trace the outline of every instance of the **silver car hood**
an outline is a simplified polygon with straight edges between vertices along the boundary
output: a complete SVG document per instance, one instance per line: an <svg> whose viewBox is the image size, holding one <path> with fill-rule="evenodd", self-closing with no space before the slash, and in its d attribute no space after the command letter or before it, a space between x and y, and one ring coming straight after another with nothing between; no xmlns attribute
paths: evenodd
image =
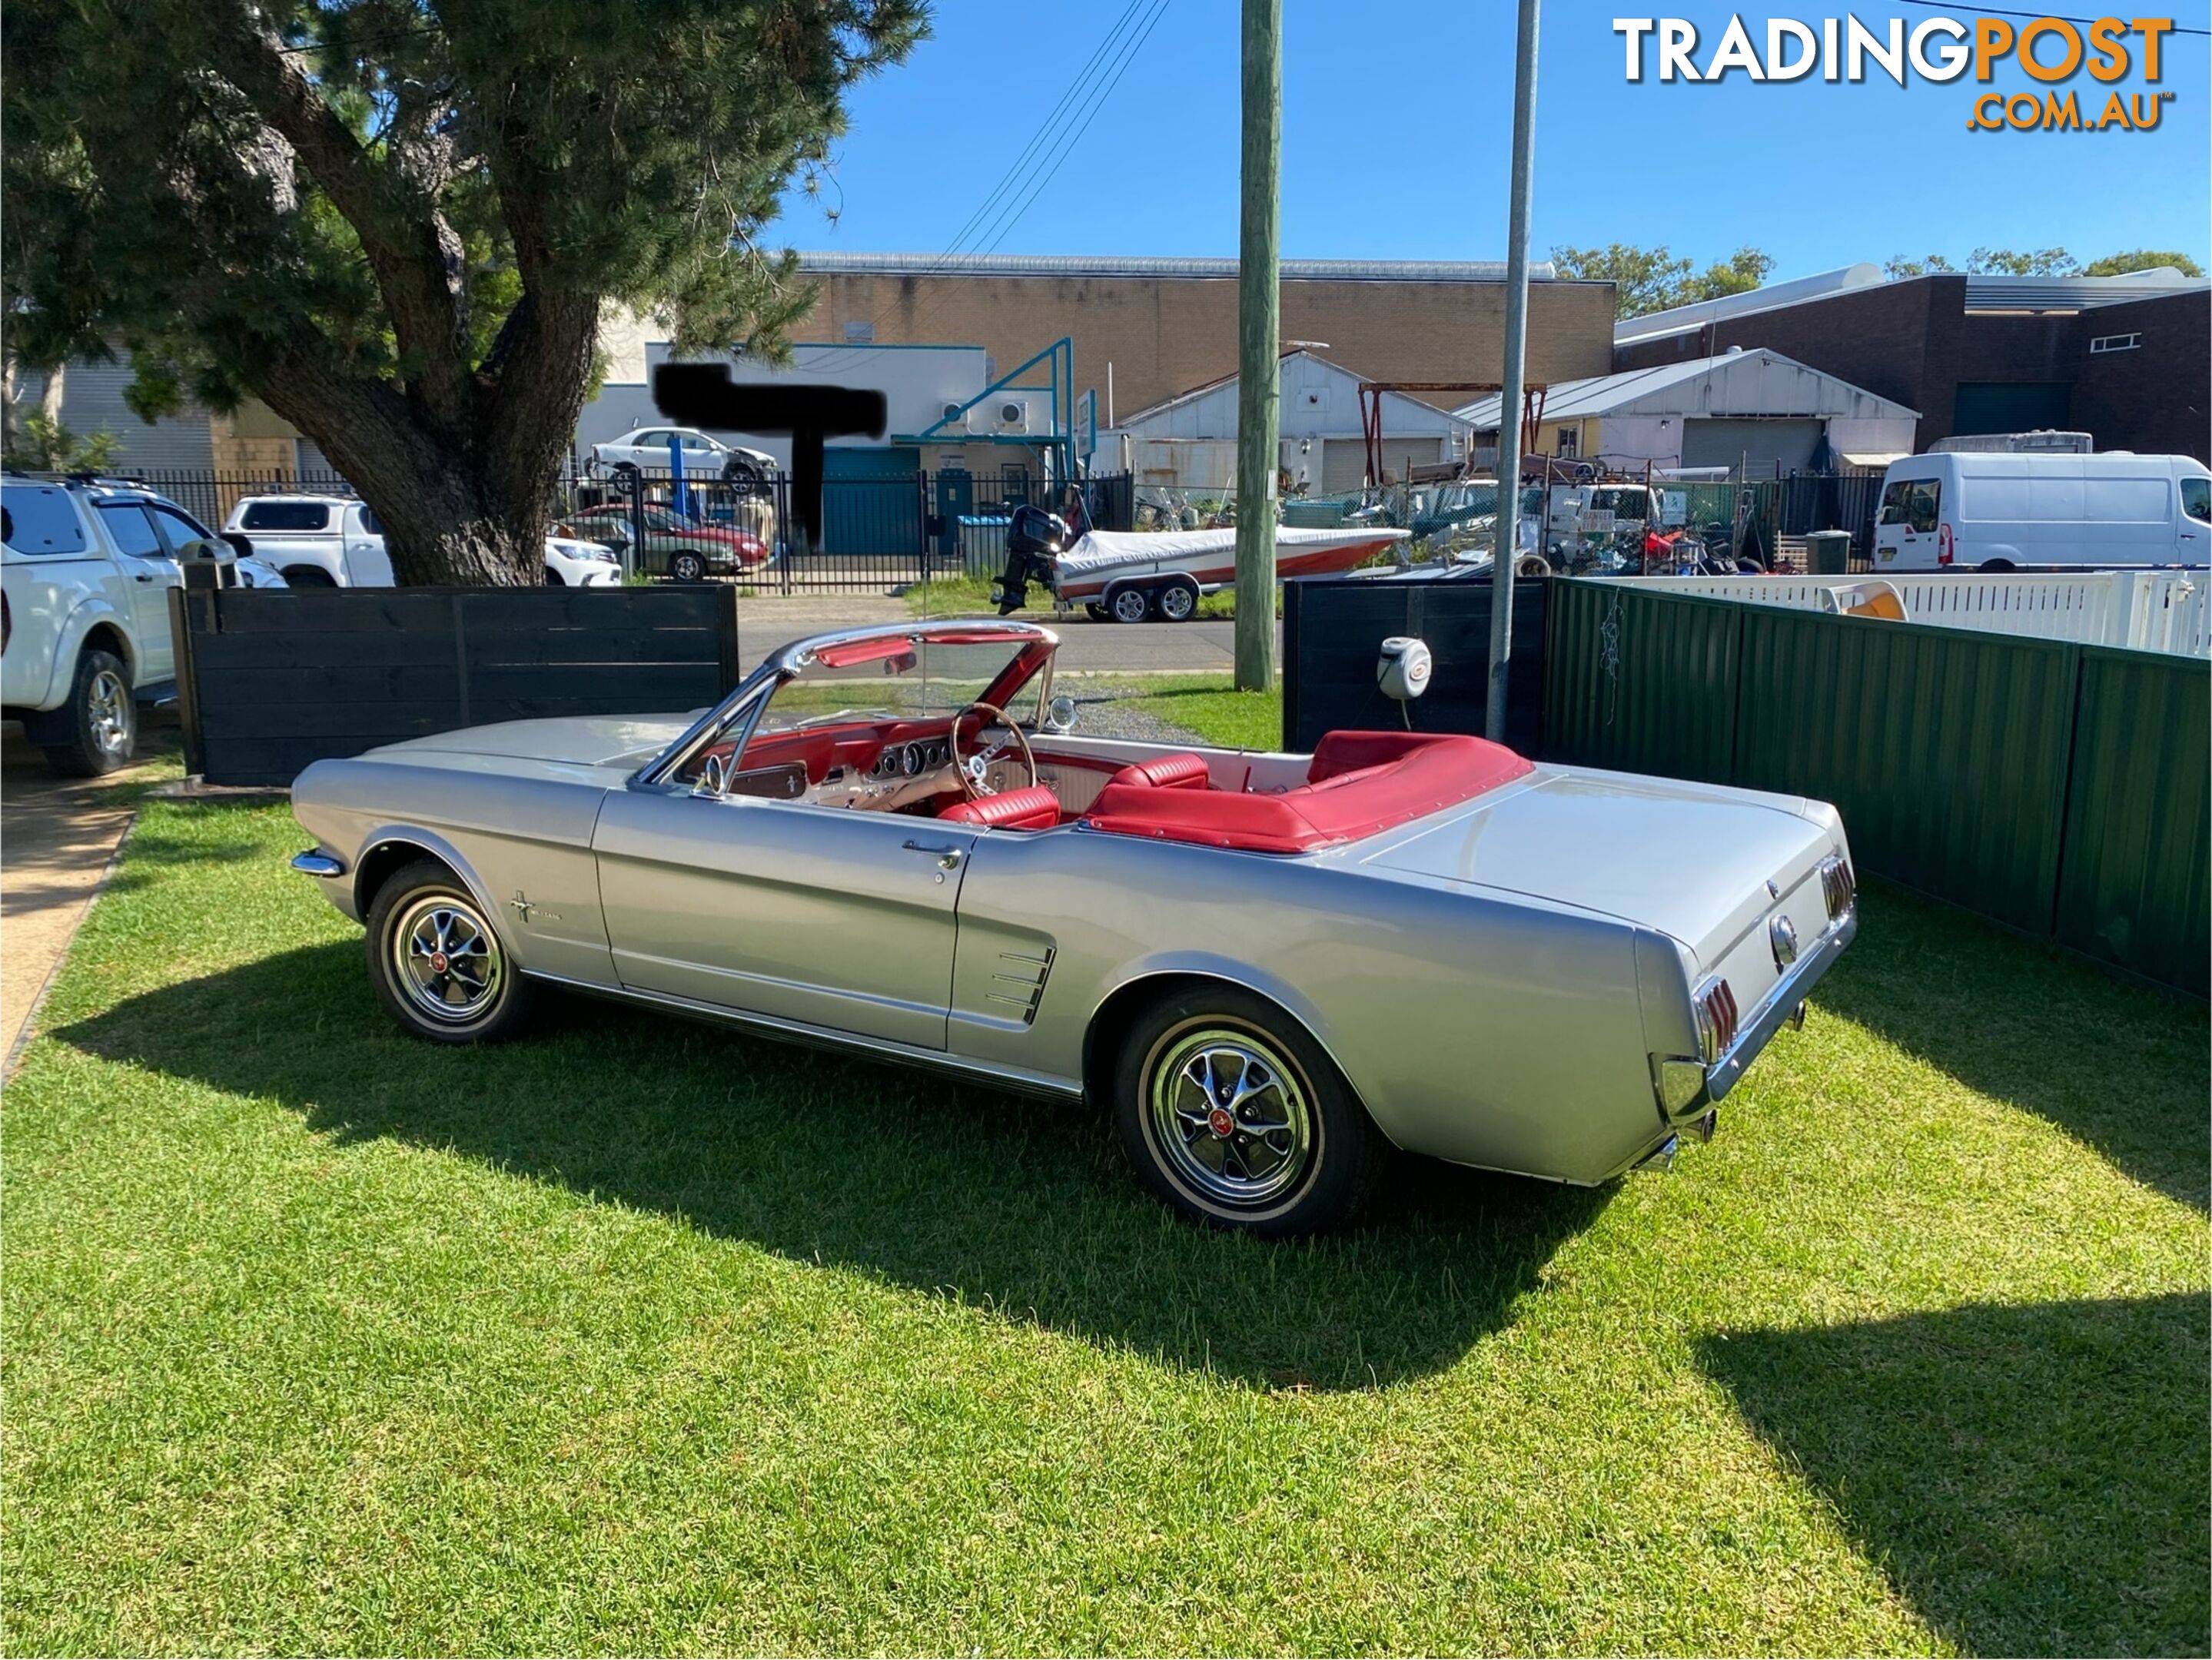
<svg viewBox="0 0 2212 1660"><path fill-rule="evenodd" d="M418 766L441 766L509 773L544 771L566 775L574 768L611 769L627 774L655 757L698 718L692 714L647 716L581 716L520 721L470 727L381 746L368 752L362 759Z"/></svg>
<svg viewBox="0 0 2212 1660"><path fill-rule="evenodd" d="M1806 813L1803 799L1643 776L1540 766L1534 775L1365 856L1361 862L1376 873L1470 885L1565 904L1653 927L1698 950L1734 937L1770 904L1766 879L1788 892L1832 849L1826 830Z"/></svg>

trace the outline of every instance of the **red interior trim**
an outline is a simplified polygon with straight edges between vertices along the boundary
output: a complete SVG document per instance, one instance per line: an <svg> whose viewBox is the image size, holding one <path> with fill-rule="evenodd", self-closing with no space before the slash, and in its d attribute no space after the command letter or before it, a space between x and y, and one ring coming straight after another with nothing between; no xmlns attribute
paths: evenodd
<svg viewBox="0 0 2212 1660"><path fill-rule="evenodd" d="M1475 797L1533 770L1531 763L1503 746L1464 735L1374 733L1332 733L1318 746L1307 785L1265 795L1109 781L1082 820L1097 830L1259 852L1299 853L1360 839Z"/></svg>

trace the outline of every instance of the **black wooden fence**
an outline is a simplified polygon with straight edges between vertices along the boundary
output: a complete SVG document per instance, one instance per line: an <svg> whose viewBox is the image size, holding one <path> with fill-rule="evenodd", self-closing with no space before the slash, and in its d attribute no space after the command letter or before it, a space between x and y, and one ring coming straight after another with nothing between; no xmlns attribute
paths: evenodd
<svg viewBox="0 0 2212 1660"><path fill-rule="evenodd" d="M330 589L173 591L171 619L188 769L218 785L287 785L313 760L355 755L380 745L479 724L544 716L665 713L695 709L717 701L738 678L737 597L726 587L618 589Z"/></svg>
<svg viewBox="0 0 2212 1660"><path fill-rule="evenodd" d="M1487 705L1492 589L1488 579L1418 580L1361 578L1298 580L1284 584L1284 746L1293 752L1310 751L1322 735L1332 730L1395 728L1405 724L1415 730L1482 733ZM1539 749L1547 584L1540 581L1516 581L1506 742L1531 755ZM1424 696L1403 705L1382 694L1377 684L1378 646L1383 639L1401 635L1422 638L1433 656L1434 675Z"/></svg>

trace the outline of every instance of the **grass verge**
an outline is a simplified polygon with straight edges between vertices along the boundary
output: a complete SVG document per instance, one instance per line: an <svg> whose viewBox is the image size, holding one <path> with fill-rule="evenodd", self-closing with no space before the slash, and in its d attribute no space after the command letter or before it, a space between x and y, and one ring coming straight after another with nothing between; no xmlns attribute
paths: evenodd
<svg viewBox="0 0 2212 1660"><path fill-rule="evenodd" d="M0 1604L10 1651L2204 1651L2207 1643L2206 1030L2203 1012L2113 982L1875 885L1860 943L1726 1104L1722 1135L1662 1177L1584 1193L1408 1164L1375 1225L1351 1237L1275 1248L1178 1226L1133 1191L1104 1124L975 1089L583 1002L554 1000L538 1038L500 1051L443 1051L402 1039L373 1004L356 931L282 866L301 836L281 808L153 801L78 941L4 1104Z"/></svg>

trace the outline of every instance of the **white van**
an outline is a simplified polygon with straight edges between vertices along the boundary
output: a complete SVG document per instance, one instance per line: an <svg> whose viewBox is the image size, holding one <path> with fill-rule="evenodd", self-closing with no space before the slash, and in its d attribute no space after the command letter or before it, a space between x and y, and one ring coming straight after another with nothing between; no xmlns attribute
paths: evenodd
<svg viewBox="0 0 2212 1660"><path fill-rule="evenodd" d="M1960 453L1916 454L1889 464L1875 527L1875 571L1998 571L2043 568L2133 568L2212 564L2212 472L2191 457L2160 455Z"/></svg>

